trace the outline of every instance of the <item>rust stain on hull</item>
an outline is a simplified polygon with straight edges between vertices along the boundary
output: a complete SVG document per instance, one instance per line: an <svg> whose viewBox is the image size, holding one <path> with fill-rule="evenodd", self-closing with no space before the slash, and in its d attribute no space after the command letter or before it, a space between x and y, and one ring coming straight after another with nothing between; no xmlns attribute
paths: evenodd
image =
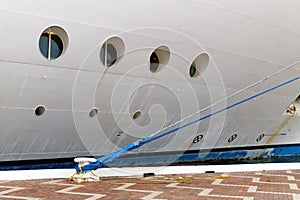
<svg viewBox="0 0 300 200"><path fill-rule="evenodd" d="M288 125L291 120L297 116L295 115L291 115L287 117L284 121L272 135L267 141L266 144L268 145L272 143L281 132L283 129L284 128Z"/></svg>

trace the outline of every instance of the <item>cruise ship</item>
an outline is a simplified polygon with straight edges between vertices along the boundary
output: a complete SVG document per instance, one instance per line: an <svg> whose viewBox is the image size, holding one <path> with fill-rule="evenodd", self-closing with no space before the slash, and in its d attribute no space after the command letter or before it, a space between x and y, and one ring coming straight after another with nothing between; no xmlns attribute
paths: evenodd
<svg viewBox="0 0 300 200"><path fill-rule="evenodd" d="M72 161L76 157L84 156L97 158L119 150L140 139L148 136L169 133L125 154L111 162L108 166L135 166L245 162L261 162L279 159L290 162L296 160L300 154L300 22L300 2L296 0L254 0L250 1L230 0L89 0L84 1L34 0L2 0L0 4L0 77L0 169L18 169L40 167L57 167Z"/></svg>

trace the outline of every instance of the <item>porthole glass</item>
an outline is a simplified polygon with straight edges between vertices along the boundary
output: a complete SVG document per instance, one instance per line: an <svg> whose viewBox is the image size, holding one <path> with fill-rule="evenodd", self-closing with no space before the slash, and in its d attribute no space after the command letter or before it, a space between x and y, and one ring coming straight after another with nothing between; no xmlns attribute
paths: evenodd
<svg viewBox="0 0 300 200"><path fill-rule="evenodd" d="M118 54L117 56L117 51L113 44L106 42L102 45L100 53L100 57L101 61L104 66L109 67L113 65L117 60Z"/></svg>
<svg viewBox="0 0 300 200"><path fill-rule="evenodd" d="M93 108L90 112L89 115L91 118L95 117L98 113L98 109L97 108Z"/></svg>
<svg viewBox="0 0 300 200"><path fill-rule="evenodd" d="M136 111L133 116L134 121L135 120L138 119L141 115L141 111Z"/></svg>
<svg viewBox="0 0 300 200"><path fill-rule="evenodd" d="M196 57L190 66L189 73L190 77L194 78L198 76L205 70L208 65L209 61L209 57L207 53L202 53Z"/></svg>
<svg viewBox="0 0 300 200"><path fill-rule="evenodd" d="M256 140L256 142L259 142L263 139L265 135L263 134L261 134L261 136L260 134Z"/></svg>
<svg viewBox="0 0 300 200"><path fill-rule="evenodd" d="M150 71L153 73L157 71L159 66L159 59L156 53L154 52L153 52L150 57Z"/></svg>
<svg viewBox="0 0 300 200"><path fill-rule="evenodd" d="M237 137L238 135L237 134L233 134L228 140L228 143L230 143L234 141Z"/></svg>
<svg viewBox="0 0 300 200"><path fill-rule="evenodd" d="M190 67L190 76L192 77L196 77L198 74L198 70L197 70L195 62L193 62Z"/></svg>
<svg viewBox="0 0 300 200"><path fill-rule="evenodd" d="M44 30L39 39L39 49L43 56L49 60L54 60L60 57L65 49L68 43L68 38L66 33L62 28L55 26L51 27L50 27L45 30Z"/></svg>
<svg viewBox="0 0 300 200"><path fill-rule="evenodd" d="M125 50L125 45L122 39L118 37L111 37L103 43L100 49L100 60L102 64L106 67L110 67L114 65L121 59L124 54Z"/></svg>
<svg viewBox="0 0 300 200"><path fill-rule="evenodd" d="M42 54L49 60L57 59L62 53L63 49L63 43L60 37L50 32L46 32L41 35L39 43L40 49Z"/></svg>
<svg viewBox="0 0 300 200"><path fill-rule="evenodd" d="M40 116L44 114L45 110L45 107L43 106L38 106L35 110L35 112L36 116Z"/></svg>
<svg viewBox="0 0 300 200"><path fill-rule="evenodd" d="M201 142L204 137L203 135L198 135L193 139L192 143L194 143L195 144L200 142L200 140Z"/></svg>
<svg viewBox="0 0 300 200"><path fill-rule="evenodd" d="M170 51L168 47L166 46L161 46L157 48L151 53L149 61L150 61L150 68L149 68L152 73L154 73L160 70L163 65L167 65L168 62L170 57Z"/></svg>

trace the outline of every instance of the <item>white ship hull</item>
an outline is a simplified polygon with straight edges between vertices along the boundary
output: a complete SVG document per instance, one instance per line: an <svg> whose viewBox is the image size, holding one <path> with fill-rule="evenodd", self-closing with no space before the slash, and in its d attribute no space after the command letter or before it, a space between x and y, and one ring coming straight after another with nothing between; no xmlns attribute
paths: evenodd
<svg viewBox="0 0 300 200"><path fill-rule="evenodd" d="M283 0L257 0L245 3L237 0L221 1L192 0L152 1L122 0L103 1L59 1L55 0L44 2L29 0L23 3L15 0L1 1L0 16L1 31L0 66L0 162L66 158L81 156L101 156L119 149L140 138L151 134L223 99L225 100L187 121L193 120L236 103L300 76L300 65L295 65L271 77L271 75L300 60L300 34L299 13L300 3L295 0L287 2ZM252 159L272 157L296 156L300 155L300 123L298 110L288 114L287 109L300 93L300 82L296 79L262 95L185 128L133 151L111 165L123 165L168 164L176 162L195 162L222 161L238 159ZM39 41L43 31L50 27L58 27L66 32L62 37L64 45L63 53L56 59L45 58L39 48ZM121 52L116 63L109 67L104 66L100 58L101 47L106 41L114 40L116 48ZM149 59L153 51L162 46L169 56L162 55L159 70L153 73L149 69ZM200 60L199 76L190 77L190 65L200 55L208 55L205 59ZM36 109L40 106L46 110L40 116L36 116ZM247 90L243 89L265 78L265 80ZM229 99L225 99L238 91L243 91ZM175 127L185 125L185 121ZM207 67L203 62L208 61Z"/></svg>

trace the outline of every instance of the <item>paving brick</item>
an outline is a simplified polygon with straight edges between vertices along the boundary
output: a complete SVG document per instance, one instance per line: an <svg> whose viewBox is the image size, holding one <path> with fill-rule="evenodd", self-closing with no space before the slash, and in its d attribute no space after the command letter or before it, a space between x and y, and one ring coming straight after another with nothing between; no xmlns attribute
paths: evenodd
<svg viewBox="0 0 300 200"><path fill-rule="evenodd" d="M210 200L224 199L228 200L235 199L249 199L265 200L263 199L282 200L299 199L300 189L300 170L294 170L292 171L275 171L227 173L228 178L220 173L211 174L167 175L163 177L131 178L105 178L100 182L78 184L65 179L47 180L12 181L0 182L0 199L28 199L32 198L41 199L72 199L76 200L87 199L104 199L102 200L115 199L119 200L128 199L149 199L187 199L191 200L195 199Z"/></svg>

